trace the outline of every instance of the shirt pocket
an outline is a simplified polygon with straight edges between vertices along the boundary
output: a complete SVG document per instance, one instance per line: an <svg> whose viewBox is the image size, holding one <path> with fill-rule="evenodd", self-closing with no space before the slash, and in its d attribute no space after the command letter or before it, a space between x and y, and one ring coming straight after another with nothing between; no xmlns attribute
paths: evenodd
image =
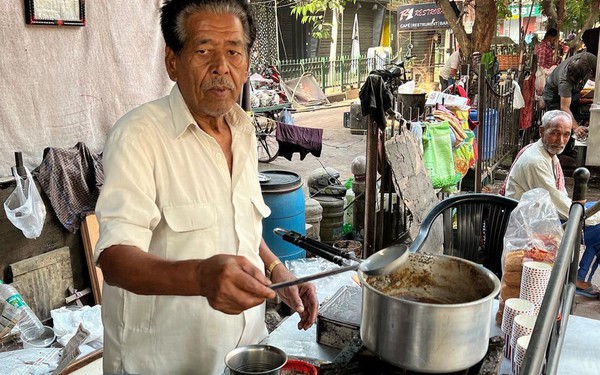
<svg viewBox="0 0 600 375"><path fill-rule="evenodd" d="M172 206L163 208L163 214L168 227L166 239L166 252L168 260L204 259L216 254L218 250L216 245L219 234L217 222L217 209L214 205L206 204L192 204L183 206Z"/></svg>

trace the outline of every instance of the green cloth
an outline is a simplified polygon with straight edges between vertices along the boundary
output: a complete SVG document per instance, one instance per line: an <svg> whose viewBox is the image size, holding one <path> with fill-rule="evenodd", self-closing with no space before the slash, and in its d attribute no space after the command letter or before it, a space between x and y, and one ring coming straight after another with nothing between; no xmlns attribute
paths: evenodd
<svg viewBox="0 0 600 375"><path fill-rule="evenodd" d="M434 188L446 188L453 187L457 184L452 148L450 132L450 124L446 121L438 123L423 123L426 128L423 137L423 146L424 150L423 159L425 167L428 172Z"/></svg>

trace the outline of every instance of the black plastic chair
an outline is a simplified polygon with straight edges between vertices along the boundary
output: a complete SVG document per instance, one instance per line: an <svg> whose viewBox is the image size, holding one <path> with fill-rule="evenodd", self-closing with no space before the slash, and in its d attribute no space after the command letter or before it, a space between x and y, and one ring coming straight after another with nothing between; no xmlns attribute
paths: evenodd
<svg viewBox="0 0 600 375"><path fill-rule="evenodd" d="M443 213L443 244L444 254L466 259L481 264L493 272L501 279L502 273L501 262L504 240L510 214L519 202L511 198L492 194L474 193L467 193L446 198L433 207L423 221L418 234L410 247L410 252L416 252L420 250L428 236L434 222Z"/></svg>

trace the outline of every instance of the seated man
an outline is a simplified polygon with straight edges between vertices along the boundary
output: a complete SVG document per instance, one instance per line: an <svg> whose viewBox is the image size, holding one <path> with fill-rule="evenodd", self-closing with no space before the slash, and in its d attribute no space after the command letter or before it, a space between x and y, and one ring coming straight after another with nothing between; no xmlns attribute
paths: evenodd
<svg viewBox="0 0 600 375"><path fill-rule="evenodd" d="M505 190L501 188L500 194L519 200L525 192L535 188L543 188L548 191L561 220L566 220L572 203L566 192L563 173L557 155L563 151L571 134L572 119L568 113L560 110L550 110L543 116L540 128L540 139L522 149L516 157L506 181ZM600 250L600 213L586 219L584 230L584 241L586 249L580 262L577 278L577 293L592 298L598 298L598 290L591 283L595 265L590 273L590 269L595 257L597 260Z"/></svg>
<svg viewBox="0 0 600 375"><path fill-rule="evenodd" d="M585 137L588 128L579 126L572 112L578 105L580 93L588 79L595 79L596 63L596 56L587 52L582 52L567 59L558 65L547 78L542 95L547 110L552 110L559 109L570 115L573 131L579 137ZM567 147L568 151L572 147Z"/></svg>

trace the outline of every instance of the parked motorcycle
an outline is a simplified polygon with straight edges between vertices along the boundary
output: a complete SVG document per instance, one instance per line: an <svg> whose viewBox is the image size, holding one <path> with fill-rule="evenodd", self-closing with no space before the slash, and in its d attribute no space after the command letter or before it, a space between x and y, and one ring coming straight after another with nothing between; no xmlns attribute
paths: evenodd
<svg viewBox="0 0 600 375"><path fill-rule="evenodd" d="M406 82L407 82L405 63L414 57L412 56L407 56L404 61L402 61L399 63L392 63L388 64L382 69L371 70L370 74L381 76L384 82L385 87L390 93L395 94L398 92L398 87Z"/></svg>

